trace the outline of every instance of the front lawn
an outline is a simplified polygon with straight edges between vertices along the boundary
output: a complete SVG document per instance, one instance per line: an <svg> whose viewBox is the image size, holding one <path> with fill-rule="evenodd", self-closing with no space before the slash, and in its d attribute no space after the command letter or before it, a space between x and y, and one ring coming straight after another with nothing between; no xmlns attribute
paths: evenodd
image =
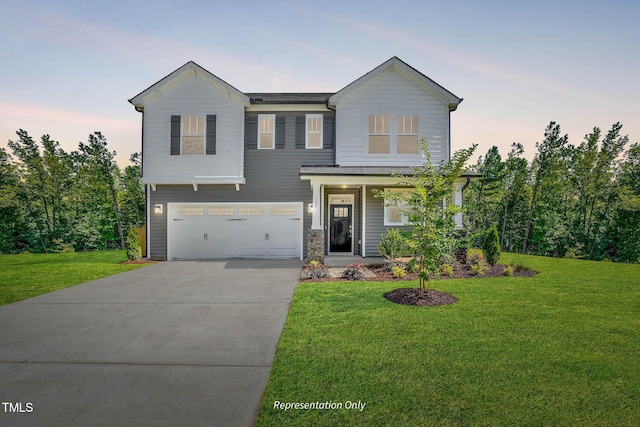
<svg viewBox="0 0 640 427"><path fill-rule="evenodd" d="M456 295L460 302L440 307L401 306L387 301L381 294L399 287L416 286L395 282L351 282L299 283L277 351L258 420L258 426L316 425L329 426L362 425L425 426L434 425L506 425L513 426L636 425L640 415L640 265L633 265L504 254L500 262L522 265L541 272L532 278L508 277L477 279L455 279L432 282L431 287Z"/></svg>
<svg viewBox="0 0 640 427"><path fill-rule="evenodd" d="M126 260L126 251L120 250L116 251L83 252L69 253L34 254L0 255L0 305L7 304L107 276L141 267L141 264L128 265L118 264Z"/></svg>

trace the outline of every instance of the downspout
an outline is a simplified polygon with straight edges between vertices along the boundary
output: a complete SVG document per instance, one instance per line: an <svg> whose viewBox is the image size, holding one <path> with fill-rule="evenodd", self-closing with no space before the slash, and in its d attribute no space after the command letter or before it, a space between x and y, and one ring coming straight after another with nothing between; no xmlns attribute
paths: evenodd
<svg viewBox="0 0 640 427"><path fill-rule="evenodd" d="M451 132L451 109L449 109L448 116L448 141L449 139L448 148L448 157L447 161L451 160L451 147L452 143Z"/></svg>
<svg viewBox="0 0 640 427"><path fill-rule="evenodd" d="M334 113L333 116L334 121L333 132L333 153L334 159L333 161L335 167L336 165L336 151L337 143L336 138L337 118L336 109L330 106L329 104L329 100L328 97L325 104L326 108Z"/></svg>

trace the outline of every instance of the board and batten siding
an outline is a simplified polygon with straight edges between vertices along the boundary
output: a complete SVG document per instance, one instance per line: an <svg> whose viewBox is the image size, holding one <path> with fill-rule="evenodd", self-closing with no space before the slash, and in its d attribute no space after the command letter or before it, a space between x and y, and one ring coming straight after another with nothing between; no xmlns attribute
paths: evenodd
<svg viewBox="0 0 640 427"><path fill-rule="evenodd" d="M390 70L340 101L336 107L337 120L336 125L336 163L342 166L416 166L422 163L422 155L400 155L393 152L394 143L390 154L368 154L368 119L370 115L391 115L391 132L393 141L395 132L395 117L399 115L419 116L419 138L424 137L427 141L433 162L449 159L449 113L448 104L419 86L397 71Z"/></svg>
<svg viewBox="0 0 640 427"><path fill-rule="evenodd" d="M197 176L241 177L243 173L244 107L238 99L228 96L226 90L211 84L198 77L192 77L173 87L145 105L143 127L143 183L173 183L177 184L198 182ZM216 115L216 147L215 154L204 155L171 155L171 116L184 116L186 115Z"/></svg>
<svg viewBox="0 0 640 427"><path fill-rule="evenodd" d="M189 202L213 203L218 202L253 202L260 203L283 202L304 202L303 244L303 253L306 253L306 234L311 226L311 215L306 208L312 200L312 192L309 181L301 180L299 173L302 165L334 165L334 149L296 149L295 132L295 116L299 113L278 113L284 119L285 127L284 149L268 149L246 148L244 158L244 167L246 184L240 186L240 191L236 191L234 185L199 185L196 192L191 185L158 185L156 191L149 191L151 207L157 202L166 205L162 216L150 213L150 251L152 259L167 259L167 214L166 203Z"/></svg>

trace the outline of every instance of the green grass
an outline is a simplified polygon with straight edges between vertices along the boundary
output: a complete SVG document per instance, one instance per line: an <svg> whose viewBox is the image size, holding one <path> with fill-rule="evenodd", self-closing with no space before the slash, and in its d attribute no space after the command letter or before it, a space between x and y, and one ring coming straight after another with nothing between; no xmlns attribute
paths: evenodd
<svg viewBox="0 0 640 427"><path fill-rule="evenodd" d="M127 259L125 250L112 251L43 254L0 255L0 305L4 305L92 280L141 267L141 264L127 265L118 264Z"/></svg>
<svg viewBox="0 0 640 427"><path fill-rule="evenodd" d="M365 282L299 283L276 354L258 420L258 426L340 426L351 425L430 426L434 425L539 426L633 426L640 420L640 265L633 265L503 254L501 262L523 265L542 272L531 278L509 277L434 281L431 288L452 293L460 299L456 304L438 307L400 306L384 300L382 293L400 287L415 287L416 283ZM333 401L344 404L341 410L274 409L275 401L296 403ZM343 409L346 401L367 403L363 411Z"/></svg>

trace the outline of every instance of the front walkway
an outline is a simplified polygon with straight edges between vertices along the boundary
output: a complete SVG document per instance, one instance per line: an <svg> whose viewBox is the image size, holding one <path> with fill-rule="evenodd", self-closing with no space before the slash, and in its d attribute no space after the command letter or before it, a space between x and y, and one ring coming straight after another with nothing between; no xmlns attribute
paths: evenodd
<svg viewBox="0 0 640 427"><path fill-rule="evenodd" d="M164 262L0 307L0 401L10 403L0 408L0 425L39 426L143 426L159 425L208 426L250 426L254 423L302 264L298 261L234 261L202 261Z"/></svg>

